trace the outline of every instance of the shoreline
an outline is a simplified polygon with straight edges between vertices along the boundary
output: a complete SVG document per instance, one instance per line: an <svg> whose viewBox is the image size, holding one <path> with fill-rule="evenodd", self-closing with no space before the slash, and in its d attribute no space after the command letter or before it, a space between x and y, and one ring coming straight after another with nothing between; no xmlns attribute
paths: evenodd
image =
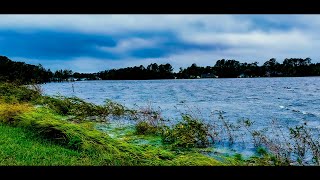
<svg viewBox="0 0 320 180"><path fill-rule="evenodd" d="M283 144L274 144L273 140L261 132L251 128L251 120L245 120L235 124L230 123L221 116L219 120L221 126L215 128L187 114L182 115L182 120L171 126L166 126L157 112L152 109L128 109L120 104L110 101L103 105L96 105L75 97L55 97L43 96L40 92L21 86L0 83L0 124L9 128L22 128L23 132L31 133L33 138L42 143L49 143L59 148L69 149L83 160L87 158L87 164L110 165L171 165L175 166L188 165L216 165L220 166L265 165L299 165L299 163L309 163L309 161L299 161L293 156L282 156L286 151L300 144L294 144L288 149L281 150ZM235 139L238 126L247 130L254 140L256 154L248 158L236 152L232 154L215 152L216 148L211 148L210 143L217 143L221 137L233 145ZM293 140L301 141L300 137L305 137L307 143L317 140L302 133L310 131L303 126L292 127ZM130 127L110 127L114 125L109 119L113 117L120 118L128 118L136 123ZM318 152L319 147L306 145L311 152ZM38 155L32 151L28 154L38 159ZM26 163L25 159L20 159L19 163ZM310 154L306 154L304 158L309 159ZM213 153L212 157L205 155ZM320 158L317 153L314 158ZM259 141L262 145L256 144ZM46 145L41 147L46 149Z"/></svg>

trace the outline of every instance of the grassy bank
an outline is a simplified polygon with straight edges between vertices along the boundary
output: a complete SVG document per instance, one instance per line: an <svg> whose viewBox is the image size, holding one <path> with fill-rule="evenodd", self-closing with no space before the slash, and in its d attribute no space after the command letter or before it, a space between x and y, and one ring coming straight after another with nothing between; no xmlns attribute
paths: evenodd
<svg viewBox="0 0 320 180"><path fill-rule="evenodd" d="M160 113L149 107L138 109L129 109L115 102L107 101L102 105L96 105L75 97L64 97L60 96L50 97L42 95L41 90L38 86L27 87L4 83L0 85L0 165L101 165L105 166L112 165L121 166L125 165L132 166L195 166L248 165L320 165L320 153L319 130L307 126L303 124L292 127L281 127L270 122L271 136L263 130L258 130L253 126L254 122L244 119L236 123L231 123L220 114L217 119L208 124L189 114L182 114L182 119L173 125L167 126ZM243 143L254 144L256 154L250 157L244 157L236 152L232 155L217 153L214 148L216 144L223 141L232 144L241 141L244 136L250 137L252 141ZM119 125L123 120L131 123L124 125ZM285 129L288 133L284 133Z"/></svg>
<svg viewBox="0 0 320 180"><path fill-rule="evenodd" d="M0 166L8 165L12 166L13 165L60 165L64 166L73 165L99 165L99 162L94 159L90 158L86 155L80 152L69 149L55 144L51 142L41 138L37 137L32 133L24 128L16 127L11 127L4 125L0 125Z"/></svg>
<svg viewBox="0 0 320 180"><path fill-rule="evenodd" d="M0 84L0 132L1 136L0 147L0 152L1 165L166 165L225 165L215 159L201 154L195 151L179 151L161 146L154 146L151 144L140 144L120 138L111 138L109 134L96 128L100 124L107 124L109 114L119 116L132 112L119 105L109 102L104 106L97 106L85 102L76 98L52 98L43 96L37 91L10 84ZM93 120L87 118L94 117ZM144 138L144 136L139 136L139 138ZM145 137L150 139L150 135ZM155 134L153 137L157 138Z"/></svg>

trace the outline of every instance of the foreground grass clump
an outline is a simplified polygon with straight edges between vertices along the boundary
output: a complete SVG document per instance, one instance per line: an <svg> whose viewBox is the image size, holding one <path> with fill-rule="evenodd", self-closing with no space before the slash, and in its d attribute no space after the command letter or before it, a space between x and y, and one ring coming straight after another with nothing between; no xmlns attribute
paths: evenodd
<svg viewBox="0 0 320 180"><path fill-rule="evenodd" d="M75 120L81 121L85 120L96 121L108 121L107 117L110 115L118 116L122 116L131 112L131 111L126 108L120 104L110 101L106 101L104 105L96 105L92 103L87 102L79 98L75 97L69 97L57 96L55 97L43 96L35 101L38 104L45 106L49 108L58 114L71 116Z"/></svg>
<svg viewBox="0 0 320 180"><path fill-rule="evenodd" d="M162 134L164 142L168 142L173 144L174 146L187 148L202 147L207 147L209 144L209 140L208 136L209 132L209 127L205 125L205 124L194 118L188 115L183 115L183 121L178 123L172 128L165 128Z"/></svg>
<svg viewBox="0 0 320 180"><path fill-rule="evenodd" d="M203 148L208 147L210 143L209 140L210 135L209 132L209 126L208 126L199 120L189 115L186 114L182 115L182 121L171 127L167 126L162 123L154 123L160 121L160 120L149 118L143 121L140 121L135 125L136 133L140 135L160 135L164 143L170 144L174 147L183 148Z"/></svg>
<svg viewBox="0 0 320 180"><path fill-rule="evenodd" d="M30 105L25 103L21 104L14 104L0 103L0 122L7 124L16 124L17 122L17 116L18 116L23 113L28 112L32 110L32 106Z"/></svg>
<svg viewBox="0 0 320 180"><path fill-rule="evenodd" d="M94 159L89 157L83 153L59 146L52 143L41 138L38 138L31 132L19 127L12 127L4 125L0 125L0 166L8 165L12 166L19 165L35 165L39 166L46 165L60 165L64 166L75 165L99 165L98 161Z"/></svg>
<svg viewBox="0 0 320 180"><path fill-rule="evenodd" d="M41 91L36 87L38 86L32 86L35 88L29 88L25 86L21 86L9 83L0 83L0 102L3 101L7 103L27 102L33 101L41 97Z"/></svg>
<svg viewBox="0 0 320 180"><path fill-rule="evenodd" d="M148 123L143 121L141 121L137 123L135 127L136 129L136 133L140 135L158 134L157 133L159 132L159 128Z"/></svg>

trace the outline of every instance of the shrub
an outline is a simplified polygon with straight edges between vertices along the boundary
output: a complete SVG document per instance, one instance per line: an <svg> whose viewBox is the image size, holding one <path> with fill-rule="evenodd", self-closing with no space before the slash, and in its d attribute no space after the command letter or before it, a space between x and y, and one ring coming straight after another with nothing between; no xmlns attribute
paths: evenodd
<svg viewBox="0 0 320 180"><path fill-rule="evenodd" d="M139 110L133 111L128 111L131 116L131 119L139 121L136 124L136 133L139 134L145 135L148 134L153 134L155 135L160 134L163 132L163 128L165 128L166 127L164 123L165 120L161 117L160 111L153 109L151 105L147 105L149 106L143 108L141 107L140 106Z"/></svg>
<svg viewBox="0 0 320 180"><path fill-rule="evenodd" d="M18 126L26 128L47 139L54 141L59 144L66 146L72 149L83 150L91 144L96 145L102 143L96 142L94 135L98 133L94 128L93 124L88 122L84 123L75 124L71 122L62 120L57 116L53 114L45 108L39 108L34 111L32 111L25 113L20 116L21 120L18 124Z"/></svg>
<svg viewBox="0 0 320 180"><path fill-rule="evenodd" d="M101 113L105 112L105 114L110 114L118 116L125 115L125 113L129 111L128 109L127 109L122 105L118 103L114 102L110 100L106 100L106 101L103 107L101 107L99 113Z"/></svg>
<svg viewBox="0 0 320 180"><path fill-rule="evenodd" d="M235 160L238 161L243 161L244 160L242 154L236 153L234 156Z"/></svg>
<svg viewBox="0 0 320 180"><path fill-rule="evenodd" d="M198 120L193 118L189 115L183 115L183 121L178 123L172 128L164 127L162 135L163 141L169 143L173 143L174 146L187 148L198 147L207 147L209 144L209 127L203 123Z"/></svg>
<svg viewBox="0 0 320 180"><path fill-rule="evenodd" d="M135 127L136 129L136 133L140 135L155 134L159 131L159 128L151 125L151 124L148 123L143 121L141 121L137 123Z"/></svg>
<svg viewBox="0 0 320 180"><path fill-rule="evenodd" d="M59 96L54 98L54 97L43 96L42 98L37 101L37 103L44 105L51 109L57 113L61 115L68 115L70 112L71 105L72 105L70 101L66 100Z"/></svg>
<svg viewBox="0 0 320 180"><path fill-rule="evenodd" d="M92 103L87 102L79 98L75 97L67 97L59 96L53 97L43 96L38 102L38 103L46 106L53 110L57 113L61 115L70 115L74 116L75 119L82 120L89 120L87 119L94 120L99 120L106 121L108 115L121 116L126 114L127 110L125 107L117 103L111 101L107 101L104 105L96 105Z"/></svg>
<svg viewBox="0 0 320 180"><path fill-rule="evenodd" d="M27 102L34 101L37 99L41 97L41 92L37 90L29 88L26 86L19 86L14 84L8 83L0 83L0 96L2 100L8 103Z"/></svg>
<svg viewBox="0 0 320 180"><path fill-rule="evenodd" d="M7 124L9 124L13 125L17 124L18 118L18 116L25 112L27 112L31 110L33 108L28 104L12 104L0 103L0 122Z"/></svg>

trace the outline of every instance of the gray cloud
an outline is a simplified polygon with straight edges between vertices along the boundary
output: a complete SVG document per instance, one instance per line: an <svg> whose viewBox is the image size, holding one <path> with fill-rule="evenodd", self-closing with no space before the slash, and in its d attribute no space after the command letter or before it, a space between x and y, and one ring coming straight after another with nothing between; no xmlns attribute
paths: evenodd
<svg viewBox="0 0 320 180"><path fill-rule="evenodd" d="M105 69L116 68L138 65L146 65L153 62L162 63L171 63L176 70L180 67L185 67L190 65L195 62L200 65L213 65L219 59L235 59L249 62L258 61L260 64L272 57L276 57L280 61L287 57L309 57L313 58L313 62L319 62L318 57L318 50L320 47L320 34L317 32L320 27L320 15L0 15L0 29L8 29L26 32L31 31L44 30L78 32L90 34L107 34L115 37L119 37L116 46L112 47L97 46L96 48L105 52L111 52L119 55L123 54L122 58L117 60L91 56L81 57L74 57L63 60L25 59L30 62L38 62L53 68L58 68L69 67L76 70L86 72L93 72ZM153 48L162 48L166 45L168 52L165 57L153 58L139 58L127 52ZM153 37L135 36L130 36L134 32L144 32L148 33L163 32L170 32L175 37L169 40L163 35L154 35ZM183 43L188 44L194 44L196 48L191 48L184 50L176 48ZM170 48L163 42L169 42L172 41ZM203 46L211 46L215 48L200 48Z"/></svg>

